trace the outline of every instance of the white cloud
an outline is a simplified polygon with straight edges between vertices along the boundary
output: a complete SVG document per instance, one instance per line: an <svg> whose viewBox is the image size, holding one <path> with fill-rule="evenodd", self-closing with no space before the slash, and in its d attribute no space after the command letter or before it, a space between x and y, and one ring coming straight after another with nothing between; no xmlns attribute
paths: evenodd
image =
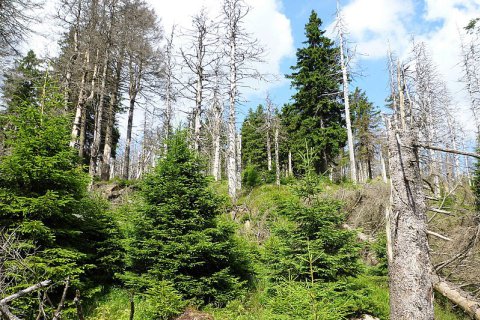
<svg viewBox="0 0 480 320"><path fill-rule="evenodd" d="M408 0L404 1L396 0L351 0L343 9L343 15L350 33L350 40L357 45L357 52L363 55L359 59L383 60L386 56L388 45L399 57L404 57L411 51L411 40L414 36L416 41L422 41L426 43L432 54L432 58L438 67L438 71L444 78L453 97L457 112L457 117L467 132L473 135L473 124L468 106L467 94L463 89L463 84L458 81L461 77L460 58L460 39L459 32L473 17L480 17L480 3L476 0L430 0L418 1Z"/></svg>
<svg viewBox="0 0 480 320"><path fill-rule="evenodd" d="M245 2L252 8L246 18L244 25L246 29L254 38L258 39L260 44L266 48L266 54L264 58L265 62L255 65L261 73L280 74L280 64L282 59L293 55L295 50L293 44L293 39L290 21L281 11L282 5L281 1L277 0L247 0ZM189 28L191 24L191 20L193 15L199 12L202 7L205 7L211 18L220 16L221 11L222 1L216 0L206 0L194 1L188 0L166 1L161 1L149 0L152 7L154 8L161 19L167 33L169 33L173 24L175 24L180 28ZM255 88L254 90L250 89L245 92L248 96L253 95L257 92L263 92L269 89L270 87L279 85L279 83L251 81L248 85Z"/></svg>
<svg viewBox="0 0 480 320"><path fill-rule="evenodd" d="M407 46L408 40L408 33L404 21L410 20L414 12L414 8L412 0L398 1L400 0L355 0L342 8L342 14L351 38L357 45L357 51L368 59L374 59L384 57L386 53L387 43L389 41L393 51L399 51Z"/></svg>

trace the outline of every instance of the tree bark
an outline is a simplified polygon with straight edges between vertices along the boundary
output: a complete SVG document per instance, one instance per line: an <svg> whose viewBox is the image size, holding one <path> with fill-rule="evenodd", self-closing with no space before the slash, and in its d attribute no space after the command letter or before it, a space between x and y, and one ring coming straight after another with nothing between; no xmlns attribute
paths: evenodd
<svg viewBox="0 0 480 320"><path fill-rule="evenodd" d="M121 73L123 66L123 53L120 53L116 64L115 77L114 81L113 90L110 94L110 99L109 106L107 112L107 121L105 131L105 139L104 146L101 169L101 180L105 181L110 179L111 163L111 156L113 145L113 130L115 123L115 111L118 103L118 99L119 95L121 78Z"/></svg>
<svg viewBox="0 0 480 320"><path fill-rule="evenodd" d="M350 177L354 185L358 180L356 169L356 164L354 151L353 138L350 115L349 98L349 86L347 72L347 68L345 63L343 43L344 42L343 35L343 30L340 30L339 34L340 38L340 58L343 80L343 90L345 113L345 117L347 129L347 136L349 153L350 167Z"/></svg>
<svg viewBox="0 0 480 320"><path fill-rule="evenodd" d="M102 80L100 88L99 102L97 107L95 121L93 142L91 148L90 156L89 173L91 177L98 175L98 166L99 160L101 139L103 119L106 87L106 82L108 73L109 65L109 48L106 48L105 55L103 64Z"/></svg>
<svg viewBox="0 0 480 320"><path fill-rule="evenodd" d="M242 168L241 155L241 151L242 137L240 133L238 134L237 135L237 140L236 161L237 167L236 171L237 191L241 191L242 181L241 177L242 173Z"/></svg>
<svg viewBox="0 0 480 320"><path fill-rule="evenodd" d="M88 75L89 59L89 51L86 49L82 77L79 90L78 103L77 101L76 111L73 124L71 136L70 147L76 147L79 139L81 129L82 121L82 113L84 112L85 106L86 97L85 86L87 79Z"/></svg>
<svg viewBox="0 0 480 320"><path fill-rule="evenodd" d="M274 137L275 145L275 157L276 177L276 185L279 186L280 186L280 168L279 149L279 129L277 124L275 127Z"/></svg>
<svg viewBox="0 0 480 320"><path fill-rule="evenodd" d="M432 273L426 229L426 210L419 167L415 136L410 130L398 129L391 125L389 129L388 144L389 160L392 188L392 210L390 214L390 228L393 254L391 263L389 265L391 318L397 320L404 319L433 320L433 290L431 278Z"/></svg>

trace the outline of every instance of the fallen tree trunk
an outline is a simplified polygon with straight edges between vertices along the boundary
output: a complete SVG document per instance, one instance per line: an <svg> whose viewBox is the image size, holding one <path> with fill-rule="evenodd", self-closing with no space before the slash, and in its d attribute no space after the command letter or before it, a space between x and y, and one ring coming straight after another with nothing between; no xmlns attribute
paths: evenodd
<svg viewBox="0 0 480 320"><path fill-rule="evenodd" d="M480 303L471 298L469 294L463 290L454 286L454 285L435 275L433 277L433 286L436 291L448 299L448 300L457 305L465 312L470 316L475 319L480 320Z"/></svg>
<svg viewBox="0 0 480 320"><path fill-rule="evenodd" d="M466 313L471 317L477 320L480 320L480 302L471 297L467 292L457 287L453 284L449 282L435 274L431 276L434 290L443 296L451 302L459 307ZM366 242L370 243L376 240L371 236L363 233L357 230L357 238L362 242ZM347 230L354 230L356 229L346 223L342 227ZM427 233L430 233L427 229ZM374 261L373 259L368 261Z"/></svg>

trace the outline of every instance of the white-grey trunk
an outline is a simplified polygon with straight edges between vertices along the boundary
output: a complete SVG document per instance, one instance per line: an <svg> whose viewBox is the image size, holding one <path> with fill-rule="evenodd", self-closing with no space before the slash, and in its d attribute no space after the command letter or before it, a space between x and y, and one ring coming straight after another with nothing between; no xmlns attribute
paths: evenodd
<svg viewBox="0 0 480 320"><path fill-rule="evenodd" d="M99 100L96 112L96 116L95 121L93 143L91 149L89 169L89 173L92 177L98 175L98 164L99 162L101 137L103 120L104 108L104 104L106 88L106 82L108 70L109 58L109 50L107 49L105 53L105 56L103 64L102 81L101 83Z"/></svg>
<svg viewBox="0 0 480 320"><path fill-rule="evenodd" d="M229 28L230 36L229 42L230 50L230 76L229 83L230 81L229 98L229 111L228 134L228 161L227 165L228 177L229 194L235 204L237 196L237 178L236 147L236 106L235 106L237 95L237 76L236 53L236 37L235 33L236 27L233 20L231 18Z"/></svg>
<svg viewBox="0 0 480 320"><path fill-rule="evenodd" d="M389 126L388 144L390 176L391 175L392 208L390 216L390 226L392 249L392 260L389 265L390 287L390 319L403 320L417 319L434 320L433 308L433 290L431 276L431 268L427 238L426 209L422 186L422 179L420 174L418 154L416 147L416 136L411 130L398 129L394 126Z"/></svg>
<svg viewBox="0 0 480 320"><path fill-rule="evenodd" d="M345 61L344 52L343 42L344 42L343 36L343 32L344 31L340 30L340 54L341 66L343 78L343 91L345 110L345 117L347 129L347 135L349 155L350 165L350 177L354 185L357 181L358 177L357 179L355 156L354 151L353 138L350 115L349 98L349 86L347 73L347 69Z"/></svg>
<svg viewBox="0 0 480 320"><path fill-rule="evenodd" d="M381 172L383 182L386 183L388 182L386 168L385 160L383 156L383 152L381 146L380 149L380 153L379 151L380 156Z"/></svg>
<svg viewBox="0 0 480 320"><path fill-rule="evenodd" d="M275 151L275 157L276 177L276 185L279 186L280 186L280 168L279 149L279 129L277 124L275 127L274 137Z"/></svg>
<svg viewBox="0 0 480 320"><path fill-rule="evenodd" d="M203 74L199 74L197 79L196 96L196 104L194 112L194 148L195 152L200 150L201 128L201 124L202 102L202 97L203 85L202 80Z"/></svg>
<svg viewBox="0 0 480 320"><path fill-rule="evenodd" d="M73 124L71 136L70 147L76 147L80 136L81 126L82 113L85 107L85 103L86 97L85 87L88 75L89 61L89 52L87 49L85 52L85 59L83 67L84 68L80 85L79 92L78 100Z"/></svg>
<svg viewBox="0 0 480 320"><path fill-rule="evenodd" d="M267 129L266 138L267 156L267 165L268 171L271 171L272 169L272 157L271 146L270 131L268 127Z"/></svg>
<svg viewBox="0 0 480 320"><path fill-rule="evenodd" d="M236 174L236 178L237 186L236 184L237 191L240 191L242 186L242 181L241 177L242 171L241 150L242 138L241 134L237 134L237 138L236 161L237 165Z"/></svg>
<svg viewBox="0 0 480 320"><path fill-rule="evenodd" d="M288 172L289 176L293 176L293 172L292 159L292 154L290 150L288 153Z"/></svg>
<svg viewBox="0 0 480 320"><path fill-rule="evenodd" d="M101 170L101 179L105 181L105 180L109 180L112 175L112 171L113 167L111 164L111 157L113 142L113 131L115 123L115 109L117 105L121 79L121 73L123 65L123 53L121 53L116 64L116 69L113 90L110 94L110 100L107 112L107 121L105 131L105 138Z"/></svg>

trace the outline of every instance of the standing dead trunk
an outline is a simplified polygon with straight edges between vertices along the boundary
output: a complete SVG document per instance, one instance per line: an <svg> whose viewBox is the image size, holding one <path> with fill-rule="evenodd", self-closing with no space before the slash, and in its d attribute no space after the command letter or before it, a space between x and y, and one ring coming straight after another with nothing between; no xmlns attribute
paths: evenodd
<svg viewBox="0 0 480 320"><path fill-rule="evenodd" d="M270 131L268 127L267 126L266 139L267 157L267 167L268 171L271 171L272 169L272 159L271 144Z"/></svg>
<svg viewBox="0 0 480 320"><path fill-rule="evenodd" d="M109 179L111 175L111 154L113 146L113 130L115 122L115 111L118 103L118 99L120 87L121 77L121 73L123 65L123 53L120 53L116 65L114 84L113 90L110 94L110 100L109 105L106 116L107 116L107 121L105 131L105 138L101 170L101 179L105 181Z"/></svg>
<svg viewBox="0 0 480 320"><path fill-rule="evenodd" d="M388 143L390 175L391 175L392 208L389 219L392 245L392 260L389 265L391 318L397 320L418 319L433 320L433 290L431 276L431 268L426 230L426 207L422 187L416 143L416 136L411 130L395 128L395 124L389 127Z"/></svg>
<svg viewBox="0 0 480 320"><path fill-rule="evenodd" d="M83 68L84 68L80 85L79 92L78 100L76 108L76 111L73 124L71 136L70 147L76 147L79 142L80 133L82 124L82 114L85 110L85 106L86 96L85 87L88 75L89 61L89 52L87 49L85 53L85 58Z"/></svg>
<svg viewBox="0 0 480 320"><path fill-rule="evenodd" d="M347 135L349 155L350 165L350 177L354 185L358 180L356 169L355 155L354 152L353 137L351 125L350 113L349 100L349 86L347 72L347 67L345 62L344 53L344 34L343 27L341 24L342 22L339 15L338 16L339 22L338 20L340 43L340 58L343 80L343 92L345 112L345 117L347 129Z"/></svg>
<svg viewBox="0 0 480 320"><path fill-rule="evenodd" d="M134 62L132 61L133 57L130 57L129 68L129 107L127 125L126 143L125 148L124 156L124 160L123 179L129 179L130 163L130 154L132 138L133 121L133 117L137 94L139 93L142 70L143 66L141 60L138 65L134 65Z"/></svg>
<svg viewBox="0 0 480 320"><path fill-rule="evenodd" d="M232 38L230 41L230 71L229 110L228 135L228 163L227 163L229 195L234 202L236 202L237 194L237 180L236 143L236 110L235 105L237 93L237 73L235 60L236 48L235 36L233 33L235 27L231 26Z"/></svg>
<svg viewBox="0 0 480 320"><path fill-rule="evenodd" d="M221 142L220 138L223 113L223 106L220 100L219 75L219 68L217 67L215 71L216 75L215 74L216 83L214 88L213 99L213 126L212 131L213 149L213 153L212 174L214 177L215 181L221 180Z"/></svg>
<svg viewBox="0 0 480 320"><path fill-rule="evenodd" d="M135 98L131 98L129 104L128 116L127 125L126 142L124 156L124 161L123 178L125 179L129 179L130 167L130 156L132 135L133 121L133 117L135 102Z"/></svg>
<svg viewBox="0 0 480 320"><path fill-rule="evenodd" d="M236 184L237 191L241 191L242 181L241 177L242 171L241 155L241 151L242 137L240 133L238 134L237 135L237 139L236 162L237 166L236 170L236 174L237 186Z"/></svg>
<svg viewBox="0 0 480 320"><path fill-rule="evenodd" d="M98 173L98 165L99 161L101 137L103 120L105 98L106 86L107 75L109 66L109 48L107 48L103 64L102 81L101 83L99 100L96 112L94 131L93 143L91 147L89 170L90 177L96 176Z"/></svg>
<svg viewBox="0 0 480 320"><path fill-rule="evenodd" d="M292 154L290 150L289 149L288 156L288 174L290 177L293 176L293 172L292 159Z"/></svg>
<svg viewBox="0 0 480 320"><path fill-rule="evenodd" d="M383 152L381 146L380 148L380 153L379 151L380 156L381 170L382 179L384 183L386 183L388 182L386 168L385 160L383 156Z"/></svg>
<svg viewBox="0 0 480 320"><path fill-rule="evenodd" d="M277 124L275 127L274 137L275 151L275 157L276 177L276 185L279 186L280 186L280 168L279 149L279 129Z"/></svg>

